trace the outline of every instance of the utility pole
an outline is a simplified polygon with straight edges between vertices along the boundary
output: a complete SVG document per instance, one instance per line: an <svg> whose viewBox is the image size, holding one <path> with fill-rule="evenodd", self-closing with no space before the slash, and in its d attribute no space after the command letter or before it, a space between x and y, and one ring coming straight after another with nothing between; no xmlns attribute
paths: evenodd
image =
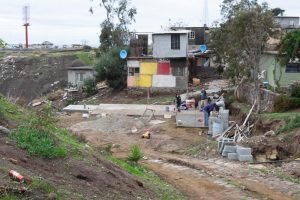
<svg viewBox="0 0 300 200"><path fill-rule="evenodd" d="M207 27L208 19L208 1L206 0L204 0L203 13L203 17L204 25L202 26Z"/></svg>

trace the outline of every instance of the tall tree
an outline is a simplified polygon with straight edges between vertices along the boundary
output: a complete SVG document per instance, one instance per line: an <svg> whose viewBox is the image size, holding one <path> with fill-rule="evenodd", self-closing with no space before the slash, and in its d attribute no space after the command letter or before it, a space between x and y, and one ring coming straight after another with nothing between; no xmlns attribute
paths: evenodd
<svg viewBox="0 0 300 200"><path fill-rule="evenodd" d="M250 80L254 82L256 93L256 98L257 102L260 102L259 88L260 84L258 76L260 72L260 68L259 66L261 57L263 53L265 45L269 37L274 26L273 15L269 9L267 3L260 4L255 0L243 0L239 1L231 0L224 0L221 6L221 13L223 16L223 21L220 26L213 30L210 39L211 48L215 50L217 63L221 66L226 66L225 74L235 83L237 84L236 91L236 96L239 86L246 80ZM260 103L258 103L257 111L260 111Z"/></svg>
<svg viewBox="0 0 300 200"><path fill-rule="evenodd" d="M98 81L102 81L106 80L109 86L115 89L122 88L126 83L126 73L124 61L119 58L119 53L121 49L128 49L129 39L130 34L129 31L129 25L135 21L135 16L137 13L136 8L131 7L131 0L100 0L99 6L105 9L106 15L106 19L101 23L100 46L100 57L96 61L95 68L97 73L96 77ZM93 13L93 9L91 7L90 11Z"/></svg>
<svg viewBox="0 0 300 200"><path fill-rule="evenodd" d="M300 30L298 30L291 32L287 33L281 41L280 45L279 46L279 52L280 56L279 58L282 65L286 65L289 62L294 62L297 60L295 59L300 59ZM299 60L298 61L299 63Z"/></svg>
<svg viewBox="0 0 300 200"><path fill-rule="evenodd" d="M114 47L121 46L127 44L129 37L129 30L128 26L132 24L135 20L135 16L137 13L136 7L131 7L131 0L100 0L99 6L105 10L106 14L106 18L101 24L100 45L100 50L104 52ZM93 13L93 8L91 8L89 12Z"/></svg>

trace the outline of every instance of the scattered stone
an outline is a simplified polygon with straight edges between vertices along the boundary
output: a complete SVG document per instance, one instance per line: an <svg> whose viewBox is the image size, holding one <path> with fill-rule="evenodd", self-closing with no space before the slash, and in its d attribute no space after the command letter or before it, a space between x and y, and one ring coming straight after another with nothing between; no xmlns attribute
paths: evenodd
<svg viewBox="0 0 300 200"><path fill-rule="evenodd" d="M2 133L6 135L8 135L10 132L10 130L2 126L0 126L0 133Z"/></svg>
<svg viewBox="0 0 300 200"><path fill-rule="evenodd" d="M269 137L276 136L276 133L272 130L267 132L263 135L266 137Z"/></svg>
<svg viewBox="0 0 300 200"><path fill-rule="evenodd" d="M58 198L56 193L51 192L51 194L50 192L47 196L47 200L56 200Z"/></svg>
<svg viewBox="0 0 300 200"><path fill-rule="evenodd" d="M261 164L254 164L256 165L251 165L251 168L254 169L262 170L267 169L267 167Z"/></svg>
<svg viewBox="0 0 300 200"><path fill-rule="evenodd" d="M18 162L16 159L10 158L7 160L10 161L12 163L16 165Z"/></svg>

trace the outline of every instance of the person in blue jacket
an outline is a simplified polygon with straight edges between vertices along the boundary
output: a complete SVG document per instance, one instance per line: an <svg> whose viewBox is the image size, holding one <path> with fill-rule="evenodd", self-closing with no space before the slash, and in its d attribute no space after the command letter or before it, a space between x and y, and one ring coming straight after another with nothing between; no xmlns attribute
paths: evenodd
<svg viewBox="0 0 300 200"><path fill-rule="evenodd" d="M208 126L209 116L210 118L210 112L213 111L216 106L216 103L209 103L203 108L204 114L204 126Z"/></svg>

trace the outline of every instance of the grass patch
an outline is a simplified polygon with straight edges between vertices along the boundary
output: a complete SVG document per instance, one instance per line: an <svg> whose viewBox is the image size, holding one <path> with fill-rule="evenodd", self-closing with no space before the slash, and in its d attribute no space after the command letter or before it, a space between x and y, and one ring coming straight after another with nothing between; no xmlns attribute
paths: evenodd
<svg viewBox="0 0 300 200"><path fill-rule="evenodd" d="M300 184L300 179L292 176L289 174L285 172L281 169L275 169L274 174L276 176L280 179L286 181L298 184Z"/></svg>
<svg viewBox="0 0 300 200"><path fill-rule="evenodd" d="M67 130L56 127L56 120L52 111L51 105L47 105L36 113L32 113L30 117L26 120L17 129L13 131L10 137L15 140L20 147L27 150L30 155L34 155L39 156L46 158L52 158L63 157L73 153L76 154L80 153L83 148L83 144L79 143L74 136L71 135Z"/></svg>
<svg viewBox="0 0 300 200"><path fill-rule="evenodd" d="M183 194L170 185L164 181L158 176L144 167L140 165L137 165L133 163L129 163L124 160L115 158L111 155L107 156L106 157L106 158L135 176L139 177L139 179L143 181L143 182L146 186L146 188L149 188L156 193L158 199L165 200L182 200L187 199Z"/></svg>
<svg viewBox="0 0 300 200"><path fill-rule="evenodd" d="M13 138L21 148L26 149L30 155L38 155L42 157L48 158L61 157L66 156L67 153L65 148L56 145L54 140L51 136L49 132L37 129L31 128L33 127L22 126L12 133L11 138Z"/></svg>
<svg viewBox="0 0 300 200"><path fill-rule="evenodd" d="M296 112L284 112L282 113L265 113L260 115L264 118L272 119L277 120L279 120L286 119L295 117L296 116L300 114Z"/></svg>
<svg viewBox="0 0 300 200"><path fill-rule="evenodd" d="M83 51L76 53L76 56L87 65L91 66L94 65L94 59L93 54L92 54L89 52L81 52Z"/></svg>
<svg viewBox="0 0 300 200"><path fill-rule="evenodd" d="M276 132L277 135L282 133L289 132L297 128L300 128L300 115L296 115L296 116L291 118L291 117L288 118L287 123L284 127L277 129Z"/></svg>
<svg viewBox="0 0 300 200"><path fill-rule="evenodd" d="M8 101L4 96L0 94L0 118L8 119L13 121L18 122L26 117L27 113L22 110L22 111L14 104Z"/></svg>
<svg viewBox="0 0 300 200"><path fill-rule="evenodd" d="M12 194L5 194L2 196L0 196L0 200L19 200L19 198Z"/></svg>

